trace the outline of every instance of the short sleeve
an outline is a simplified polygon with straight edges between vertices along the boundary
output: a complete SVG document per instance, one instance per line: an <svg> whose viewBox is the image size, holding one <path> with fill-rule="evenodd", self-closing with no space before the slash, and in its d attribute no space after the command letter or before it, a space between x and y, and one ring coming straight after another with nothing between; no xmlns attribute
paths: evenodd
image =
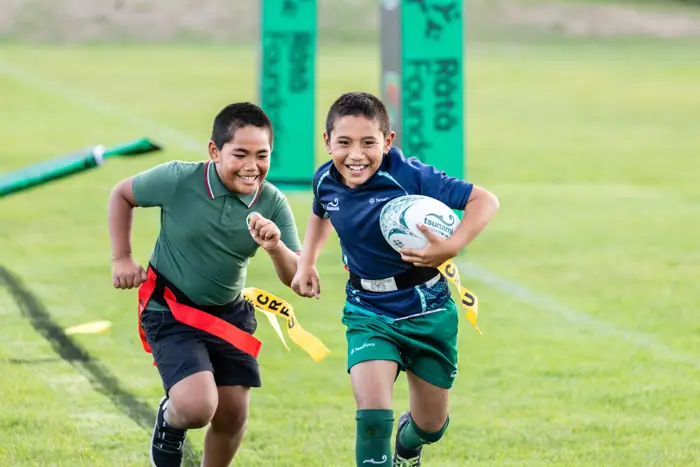
<svg viewBox="0 0 700 467"><path fill-rule="evenodd" d="M327 213L325 209L321 203L319 201L315 195L312 204L312 209L313 213L319 217L323 218L327 218Z"/></svg>
<svg viewBox="0 0 700 467"><path fill-rule="evenodd" d="M281 235L281 241L291 250L297 252L301 251L301 244L299 238L294 216L286 197L280 194L280 197L277 202L277 207L275 210L272 221L276 224L280 231Z"/></svg>
<svg viewBox="0 0 700 467"><path fill-rule="evenodd" d="M449 176L443 171L440 171L434 167L423 163L417 159L412 158L407 161L419 172L420 184L420 193L439 200L452 209L460 210L464 209L471 194L473 188L473 184L455 177Z"/></svg>
<svg viewBox="0 0 700 467"><path fill-rule="evenodd" d="M328 216L327 212L323 205L320 201L318 191L321 179L324 176L318 173L313 177L312 184L313 195L312 208L312 212L316 215L321 218L327 218Z"/></svg>
<svg viewBox="0 0 700 467"><path fill-rule="evenodd" d="M182 171L180 164L176 161L171 161L156 166L146 171L139 173L133 178L132 187L134 197L138 205L143 207L160 206L162 207L168 204L172 198Z"/></svg>

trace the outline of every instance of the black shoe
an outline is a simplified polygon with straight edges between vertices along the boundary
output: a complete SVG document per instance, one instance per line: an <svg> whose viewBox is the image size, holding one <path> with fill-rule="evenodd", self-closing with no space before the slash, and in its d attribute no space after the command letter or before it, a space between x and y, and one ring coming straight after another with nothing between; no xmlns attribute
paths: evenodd
<svg viewBox="0 0 700 467"><path fill-rule="evenodd" d="M172 427L165 421L164 416L168 401L168 397L164 396L160 401L153 432L150 453L151 467L180 467L184 456L184 444L186 436L186 430L176 429Z"/></svg>
<svg viewBox="0 0 700 467"><path fill-rule="evenodd" d="M410 450L401 446L399 434L402 430L411 420L410 412L406 411L400 415L398 422L398 427L396 436L394 456L393 457L393 467L421 467L422 449L422 445L415 450Z"/></svg>

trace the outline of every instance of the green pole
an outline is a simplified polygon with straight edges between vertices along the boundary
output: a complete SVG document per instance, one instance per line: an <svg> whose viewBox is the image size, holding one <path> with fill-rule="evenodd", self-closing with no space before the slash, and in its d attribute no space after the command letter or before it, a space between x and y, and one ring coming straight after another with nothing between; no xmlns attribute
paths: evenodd
<svg viewBox="0 0 700 467"><path fill-rule="evenodd" d="M460 178L465 178L466 147L464 142L463 39L463 1L456 0L382 0L381 5L382 30L387 32L382 35L382 83L383 94L397 120L393 122L400 137L400 144L407 157L415 157L444 171L448 174ZM394 95L400 92L400 100Z"/></svg>
<svg viewBox="0 0 700 467"><path fill-rule="evenodd" d="M67 156L63 156L29 166L0 176L0 197L32 188L48 182L95 168L103 164L105 160L112 157L131 156L136 156L160 150L161 147L145 138L143 138L109 148L99 145Z"/></svg>

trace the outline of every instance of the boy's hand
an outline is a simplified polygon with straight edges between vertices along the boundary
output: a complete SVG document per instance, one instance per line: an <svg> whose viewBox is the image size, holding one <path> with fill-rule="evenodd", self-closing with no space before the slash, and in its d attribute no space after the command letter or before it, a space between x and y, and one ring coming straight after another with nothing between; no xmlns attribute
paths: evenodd
<svg viewBox="0 0 700 467"><path fill-rule="evenodd" d="M294 292L301 296L311 298L319 298L320 292L320 279L317 271L315 267L311 266L312 267L299 267L291 283L291 287Z"/></svg>
<svg viewBox="0 0 700 467"><path fill-rule="evenodd" d="M412 263L416 266L421 267L432 267L437 268L447 261L457 255L460 251L455 251L451 241L435 234L423 224L417 224L419 230L424 233L428 241L427 246L421 249L402 248L399 251L403 260Z"/></svg>
<svg viewBox="0 0 700 467"><path fill-rule="evenodd" d="M131 256L118 258L113 260L112 265L112 275L113 287L121 289L129 289L138 287L147 280L147 274L143 267L136 263Z"/></svg>
<svg viewBox="0 0 700 467"><path fill-rule="evenodd" d="M249 230L251 235L256 242L257 243L268 252L276 249L280 244L281 232L274 222L261 216L260 214L255 213L250 217Z"/></svg>

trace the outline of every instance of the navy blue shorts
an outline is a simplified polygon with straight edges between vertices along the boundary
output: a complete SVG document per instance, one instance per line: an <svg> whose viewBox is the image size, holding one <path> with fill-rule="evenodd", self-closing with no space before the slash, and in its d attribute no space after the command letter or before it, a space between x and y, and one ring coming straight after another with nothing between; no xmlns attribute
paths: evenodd
<svg viewBox="0 0 700 467"><path fill-rule="evenodd" d="M261 387L261 382L259 365L256 358L240 350L229 343L213 335L179 322L166 307L151 301L141 315L141 321L166 393L178 382L191 375L203 371L212 371L217 386L236 386ZM241 299L215 315L248 333L253 334L257 328L254 307L245 300Z"/></svg>

